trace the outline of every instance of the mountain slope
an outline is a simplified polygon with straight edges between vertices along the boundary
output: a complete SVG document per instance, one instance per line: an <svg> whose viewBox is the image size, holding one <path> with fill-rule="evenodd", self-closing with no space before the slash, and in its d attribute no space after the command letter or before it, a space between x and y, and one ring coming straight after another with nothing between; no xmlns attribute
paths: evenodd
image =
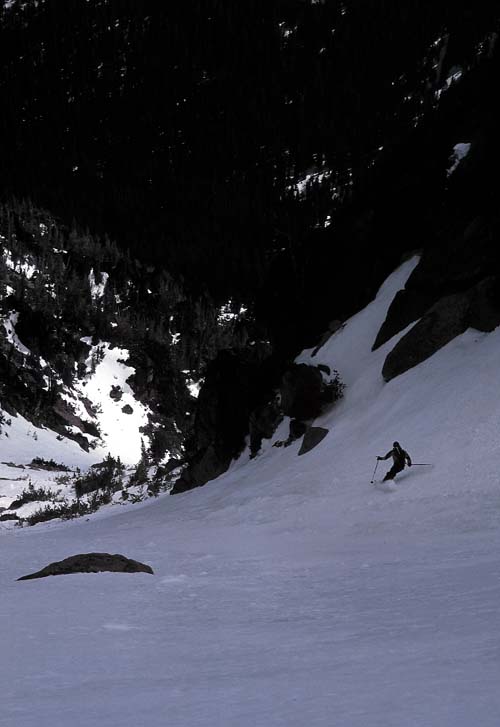
<svg viewBox="0 0 500 727"><path fill-rule="evenodd" d="M75 227L67 228L51 214L26 202L11 201L0 205L0 453L1 460L15 460L9 437L9 422L18 415L29 421L36 437L44 427L74 441L87 451L94 450L94 462L108 453L127 463L135 463L141 458L142 442L148 447L151 461L157 462L183 458L184 444L192 428L197 396L208 365L222 348L244 346L254 335L252 322L245 317L246 310L230 299L219 307L207 296L194 296L164 269L141 264L105 238L101 240ZM46 456L37 450L32 456ZM69 466L76 462L63 460Z"/></svg>
<svg viewBox="0 0 500 727"><path fill-rule="evenodd" d="M495 640L500 624L500 542L498 494L500 392L496 386L500 328L487 335L470 329L421 364L386 384L380 375L384 360L401 333L372 353L371 347L392 300L418 262L415 258L403 264L385 283L375 300L328 340L312 360L337 367L347 385L344 399L314 423L331 429L325 439L309 454L297 457L298 443L275 449L271 443L286 434L287 421L253 461L244 454L225 475L201 489L136 507L102 511L87 519L1 533L3 556L1 569L3 641L1 719L5 724L61 726L204 725L386 727L461 727L497 725L500 707L498 650ZM17 584L14 579L69 555L89 551L119 552L152 565L156 576L111 574L76 575ZM397 438L417 462L432 462L434 467L407 469L391 486L370 486L376 454L384 454ZM313 352L304 352L299 360L310 360Z"/></svg>

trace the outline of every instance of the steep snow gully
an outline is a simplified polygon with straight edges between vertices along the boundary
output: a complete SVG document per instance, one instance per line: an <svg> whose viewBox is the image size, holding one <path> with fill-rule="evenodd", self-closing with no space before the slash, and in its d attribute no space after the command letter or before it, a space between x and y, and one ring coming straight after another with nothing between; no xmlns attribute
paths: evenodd
<svg viewBox="0 0 500 727"><path fill-rule="evenodd" d="M346 384L345 398L316 423L331 429L327 437L308 455L297 457L298 442L287 448L272 448L279 431L254 461L245 453L226 474L204 488L138 505L102 510L90 518L1 532L1 684L0 725L67 727L138 727L222 727L497 727L500 722L500 390L498 383L500 328L487 335L469 330L419 366L386 384L381 377L382 364L395 339L373 353L370 349L390 303L419 260L405 262L384 284L375 300L331 337L312 360L337 368ZM15 578L73 554L91 551L120 553L152 565L156 575L82 574L18 583ZM386 453L396 438L416 461L433 462L433 468L409 468L390 486L370 486L376 455ZM310 361L312 352L304 352L298 360Z"/></svg>

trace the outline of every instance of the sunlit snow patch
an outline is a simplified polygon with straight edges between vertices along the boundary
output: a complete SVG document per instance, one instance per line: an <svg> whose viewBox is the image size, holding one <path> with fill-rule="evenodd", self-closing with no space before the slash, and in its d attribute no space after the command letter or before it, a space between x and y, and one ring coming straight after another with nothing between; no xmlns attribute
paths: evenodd
<svg viewBox="0 0 500 727"><path fill-rule="evenodd" d="M17 273L23 275L26 279L30 280L37 271L38 273L36 266L31 263L26 259L20 260L15 261L10 250L4 250L4 258L6 266L10 269Z"/></svg>
<svg viewBox="0 0 500 727"><path fill-rule="evenodd" d="M95 276L93 268L91 270L88 277L90 288L91 296L94 302L100 300L104 295L105 290L109 274L103 271L100 275L100 282L98 283Z"/></svg>
<svg viewBox="0 0 500 727"><path fill-rule="evenodd" d="M450 176L456 169L462 160L467 156L469 152L471 147L471 143L459 143L454 146L453 153L449 159L450 165L447 171L447 176Z"/></svg>
<svg viewBox="0 0 500 727"><path fill-rule="evenodd" d="M190 394L193 398L198 398L201 387L204 381L203 377L197 380L190 377L190 370L183 370L183 372L186 376L186 386L189 390Z"/></svg>
<svg viewBox="0 0 500 727"><path fill-rule="evenodd" d="M127 464L137 463L141 455L141 440L144 439L147 445L148 439L139 430L148 423L148 408L135 399L133 391L126 380L136 373L133 368L125 363L129 357L129 351L121 348L111 348L110 343L101 343L97 346L93 346L87 363L90 376L81 386L81 391L99 411L98 421L102 436L104 449ZM113 387L120 387L122 397L118 400L109 397Z"/></svg>
<svg viewBox="0 0 500 727"><path fill-rule="evenodd" d="M55 432L49 429L35 426L21 415L5 414L0 436L0 463L11 461L17 464L29 464L34 457L57 460L71 467L79 467L84 470L98 459L95 453L85 451L74 441L67 439L63 439ZM14 477L23 474L22 469L18 474L17 470L9 470ZM47 473L40 472L40 477L46 477ZM1 474L7 476L9 471L7 470Z"/></svg>
<svg viewBox="0 0 500 727"><path fill-rule="evenodd" d="M246 306L240 306L238 310L235 310L233 301L230 298L225 304L220 307L219 312L217 318L219 323L224 323L239 319L239 318L243 317L247 310Z"/></svg>
<svg viewBox="0 0 500 727"><path fill-rule="evenodd" d="M3 324L5 329L8 341L22 354L26 356L30 355L30 351L20 340L17 335L15 328L20 313L14 311L10 311L8 318L3 320Z"/></svg>
<svg viewBox="0 0 500 727"><path fill-rule="evenodd" d="M436 92L436 98L439 99L441 95L449 89L452 85L460 80L463 74L463 71L461 67L456 66L451 69L449 74L444 83Z"/></svg>
<svg viewBox="0 0 500 727"><path fill-rule="evenodd" d="M296 182L288 187L288 189L294 189L299 196L305 196L310 185L315 184L320 184L331 176L332 172L327 169L320 172L312 172L306 174Z"/></svg>

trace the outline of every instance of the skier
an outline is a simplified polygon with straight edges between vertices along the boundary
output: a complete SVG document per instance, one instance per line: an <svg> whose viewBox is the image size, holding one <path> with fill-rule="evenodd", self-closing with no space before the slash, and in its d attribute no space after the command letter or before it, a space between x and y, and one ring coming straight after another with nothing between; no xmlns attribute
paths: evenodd
<svg viewBox="0 0 500 727"><path fill-rule="evenodd" d="M383 481L392 480L396 474L403 470L406 464L410 467L412 466L412 462L408 453L400 447L400 445L397 441L393 443L393 449L388 452L385 456L377 456L378 461L387 459L392 456L393 460L393 466L386 474Z"/></svg>

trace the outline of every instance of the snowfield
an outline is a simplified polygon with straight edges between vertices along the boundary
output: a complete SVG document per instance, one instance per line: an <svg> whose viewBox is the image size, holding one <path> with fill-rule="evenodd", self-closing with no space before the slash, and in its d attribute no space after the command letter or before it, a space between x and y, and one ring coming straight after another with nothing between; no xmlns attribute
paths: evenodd
<svg viewBox="0 0 500 727"><path fill-rule="evenodd" d="M299 441L284 449L271 446L287 433L279 430L254 461L245 453L227 473L203 488L172 497L166 495L139 505L107 508L87 518L0 531L2 553L0 623L2 627L0 725L26 727L498 727L500 719L500 393L498 382L500 328L489 335L470 330L420 365L385 385L379 372L395 338L373 353L370 349L391 301L418 262L416 257L402 265L382 287L376 299L329 339L314 358L306 351L297 360L328 364L339 371L346 385L345 398L315 423L329 428L329 435L311 452L298 458ZM156 574L78 574L17 583L16 578L74 554L91 551L117 553L151 564ZM370 485L376 455L385 455L396 438L416 461L435 465L407 469L392 484ZM378 466L377 479L391 466L389 461Z"/></svg>

